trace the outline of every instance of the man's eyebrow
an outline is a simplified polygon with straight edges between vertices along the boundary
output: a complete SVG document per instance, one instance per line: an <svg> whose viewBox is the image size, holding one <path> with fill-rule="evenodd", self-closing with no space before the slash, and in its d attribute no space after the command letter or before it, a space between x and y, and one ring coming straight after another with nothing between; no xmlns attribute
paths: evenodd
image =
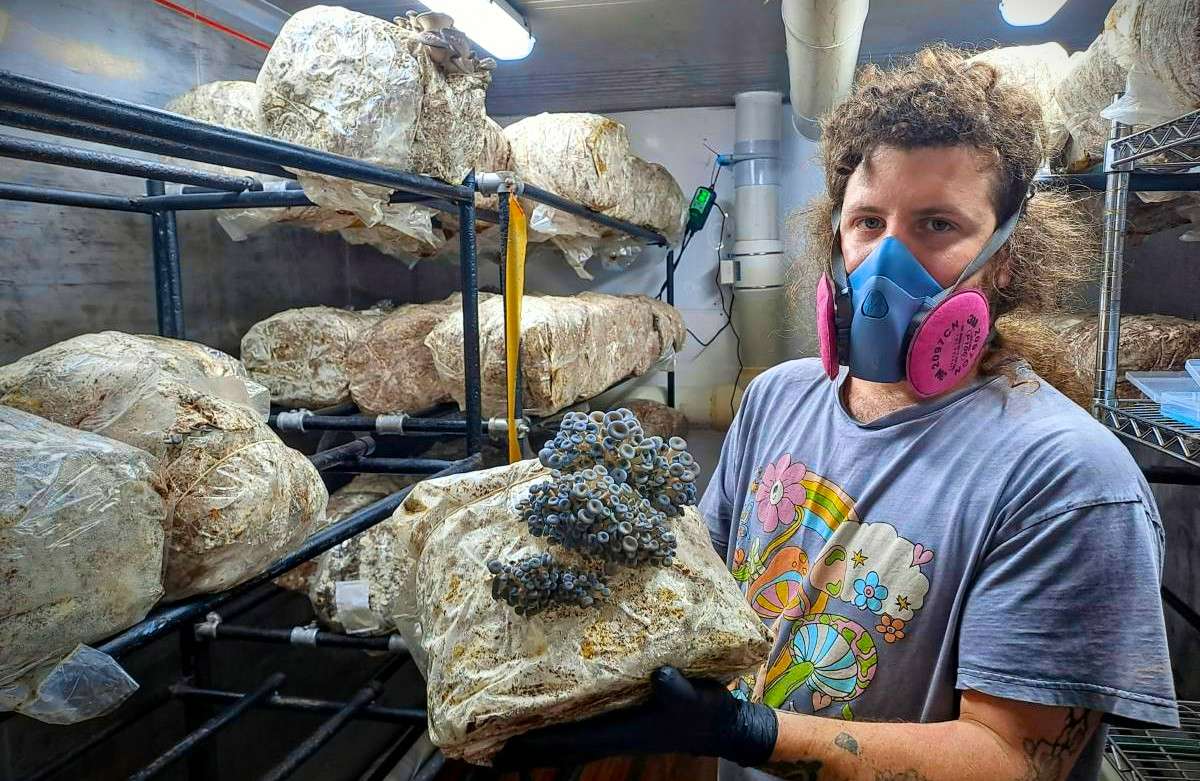
<svg viewBox="0 0 1200 781"><path fill-rule="evenodd" d="M967 219L969 215L957 206L950 204L936 204L916 211L915 214L921 217L925 217L943 215L952 215Z"/></svg>
<svg viewBox="0 0 1200 781"><path fill-rule="evenodd" d="M927 217L944 215L953 216L962 219L968 219L969 215L962 209L952 204L936 204L917 210L913 214L918 217ZM844 207L842 212L852 214L875 214L882 213L887 210L870 203L855 203Z"/></svg>

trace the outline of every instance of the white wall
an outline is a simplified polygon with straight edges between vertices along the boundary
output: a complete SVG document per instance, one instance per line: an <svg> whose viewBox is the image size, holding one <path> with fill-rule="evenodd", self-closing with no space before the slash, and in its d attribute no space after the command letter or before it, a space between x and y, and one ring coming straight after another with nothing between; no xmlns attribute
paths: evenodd
<svg viewBox="0 0 1200 781"><path fill-rule="evenodd" d="M689 199L698 186L709 184L713 155L705 145L721 152L732 152L735 137L734 108L669 109L620 113L610 115L627 127L633 152L648 161L661 163L672 173ZM715 208L705 230L692 240L676 274L675 302L695 336L707 341L725 322L715 281L721 230L721 215ZM664 250L650 247L632 267L623 271L605 271L596 260L587 265L596 278L592 283L579 279L563 260L532 252L527 273L528 290L564 295L590 289L599 292L656 295L665 277ZM677 363L677 404L694 424L705 425L711 420L712 388L733 382L737 371L735 341L729 328L708 347L703 349L691 336ZM781 222L789 211L812 197L822 185L821 173L815 162L815 145L795 132L786 109L780 113L784 126L780 214ZM724 170L717 185L718 204L730 215L724 233L732 235L734 188L732 170ZM665 392L665 375L651 375L632 386L634 395L662 399ZM731 289L723 289L727 307Z"/></svg>

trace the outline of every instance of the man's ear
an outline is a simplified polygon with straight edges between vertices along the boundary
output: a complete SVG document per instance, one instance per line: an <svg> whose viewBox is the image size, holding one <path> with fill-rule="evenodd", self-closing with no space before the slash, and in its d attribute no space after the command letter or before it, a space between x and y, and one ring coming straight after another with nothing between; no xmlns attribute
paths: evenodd
<svg viewBox="0 0 1200 781"><path fill-rule="evenodd" d="M998 290L1003 290L1008 287L1011 282L1011 277L1009 249L1007 244L999 250L994 258L994 264L991 279L993 286Z"/></svg>
<svg viewBox="0 0 1200 781"><path fill-rule="evenodd" d="M1002 290L1008 287L1011 281L1011 275L1007 263L1004 263L998 270L995 279L995 284L997 288Z"/></svg>

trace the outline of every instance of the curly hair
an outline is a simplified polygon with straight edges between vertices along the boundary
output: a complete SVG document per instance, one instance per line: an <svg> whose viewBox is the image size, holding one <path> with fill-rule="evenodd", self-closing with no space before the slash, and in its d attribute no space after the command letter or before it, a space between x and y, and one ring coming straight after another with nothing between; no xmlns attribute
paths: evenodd
<svg viewBox="0 0 1200 781"><path fill-rule="evenodd" d="M986 267L982 288L992 308L993 319L1019 306L1043 311L1060 309L1073 302L1081 285L1095 276L1097 254L1096 223L1079 199L1059 190L1042 189L1024 201L1043 156L1041 111L1035 97L1023 88L1004 80L994 66L971 60L967 51L940 45L924 49L890 70L867 64L859 73L851 96L822 118L821 156L824 164L827 194L789 217L787 233L791 234L795 295L811 295L817 277L829 269L832 240L832 211L842 203L851 174L881 146L905 149L969 146L992 160L991 196L998 224L1025 203L1025 211L1006 245ZM984 360L985 371L1004 362L1003 345L994 345ZM996 282L1007 271L1008 284L1001 288Z"/></svg>

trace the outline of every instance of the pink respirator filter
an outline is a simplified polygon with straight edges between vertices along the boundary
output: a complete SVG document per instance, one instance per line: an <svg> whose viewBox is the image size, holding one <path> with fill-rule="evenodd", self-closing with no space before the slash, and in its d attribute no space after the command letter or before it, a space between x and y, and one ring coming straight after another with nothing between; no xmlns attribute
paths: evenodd
<svg viewBox="0 0 1200 781"><path fill-rule="evenodd" d="M983 352L990 329L990 312L986 297L977 290L964 290L949 297L928 314L912 336L907 357L907 377L917 394L924 398L938 395L952 388L970 371Z"/></svg>
<svg viewBox="0 0 1200 781"><path fill-rule="evenodd" d="M823 274L818 283L816 293L816 305L817 335L822 363L825 372L830 379L836 379L839 366L836 345L836 334L834 302L834 297L831 280Z"/></svg>

